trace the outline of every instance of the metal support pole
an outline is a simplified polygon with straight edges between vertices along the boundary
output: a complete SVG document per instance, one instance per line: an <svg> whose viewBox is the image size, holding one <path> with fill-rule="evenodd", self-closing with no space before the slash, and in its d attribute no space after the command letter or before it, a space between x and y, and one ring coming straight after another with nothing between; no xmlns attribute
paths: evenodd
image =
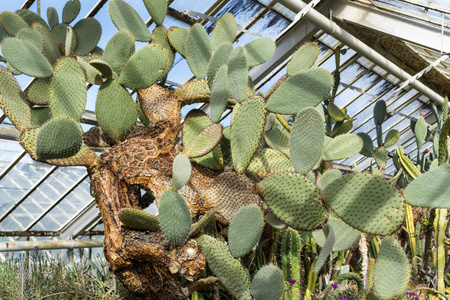
<svg viewBox="0 0 450 300"><path fill-rule="evenodd" d="M313 8L311 8L304 16L304 18L335 38L342 42L365 57L403 81L408 81L412 76L390 61L382 55L371 48L355 37L351 34L340 27L334 22L329 19ZM438 105L442 106L444 102L444 98L417 80L415 80L410 83L412 87L429 98ZM307 6L302 0L280 0L279 3L291 10L297 13Z"/></svg>
<svg viewBox="0 0 450 300"><path fill-rule="evenodd" d="M28 251L36 249L42 250L61 249L84 248L89 248L102 247L103 243L103 240L97 239L90 240L66 240L44 241L34 241L12 242L0 242L0 252L23 251Z"/></svg>

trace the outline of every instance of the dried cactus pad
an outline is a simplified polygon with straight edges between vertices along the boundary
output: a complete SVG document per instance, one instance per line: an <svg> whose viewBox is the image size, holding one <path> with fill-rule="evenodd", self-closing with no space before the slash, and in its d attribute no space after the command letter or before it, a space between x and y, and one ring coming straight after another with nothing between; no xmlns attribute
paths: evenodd
<svg viewBox="0 0 450 300"><path fill-rule="evenodd" d="M386 235L392 233L400 227L403 220L404 212L404 200L400 193L381 177L367 174L349 174L335 180L326 187L324 191L327 205L344 221L351 226L366 233Z"/></svg>
<svg viewBox="0 0 450 300"><path fill-rule="evenodd" d="M205 193L208 200L214 203L214 209L219 218L219 221L228 224L236 213L243 207L253 204L260 204L260 199L254 190L254 183L244 175L240 175L234 172L224 172L216 177Z"/></svg>
<svg viewBox="0 0 450 300"><path fill-rule="evenodd" d="M164 192L158 205L161 229L164 235L173 245L180 246L185 243L189 235L191 229L192 221L189 208L185 200L178 192L171 190Z"/></svg>
<svg viewBox="0 0 450 300"><path fill-rule="evenodd" d="M404 295L410 278L410 264L403 250L396 239L391 236L383 238L380 248L379 254L376 260L374 272L374 286L377 293L384 299L390 299L395 297Z"/></svg>
<svg viewBox="0 0 450 300"><path fill-rule="evenodd" d="M230 224L228 238L230 251L234 257L238 258L250 252L260 239L264 224L264 218L261 209L255 205L252 205L241 208L238 212L232 219Z"/></svg>
<svg viewBox="0 0 450 300"><path fill-rule="evenodd" d="M133 229L142 230L156 231L160 230L159 218L156 216L142 210L131 208L123 208L118 212L118 216L121 221L125 226Z"/></svg>
<svg viewBox="0 0 450 300"><path fill-rule="evenodd" d="M323 223L326 215L326 209L318 199L319 191L306 177L297 174L281 173L276 173L266 178L257 184L257 190L263 197L268 206L277 217L290 226L299 230L306 230L311 231Z"/></svg>
<svg viewBox="0 0 450 300"><path fill-rule="evenodd" d="M6 69L0 66L0 107L3 111L8 117L17 129L21 131L27 128L31 127L31 115L30 108L23 97L22 92L17 82L11 73Z"/></svg>
<svg viewBox="0 0 450 300"><path fill-rule="evenodd" d="M330 218L327 222L333 229L335 236L335 241L333 251L345 251L357 245L360 239L361 233L345 223L341 220L336 218ZM326 238L322 230L317 230L313 232L313 236L319 246L321 247L325 244Z"/></svg>
<svg viewBox="0 0 450 300"><path fill-rule="evenodd" d="M250 283L245 271L240 263L237 259L233 258L226 245L210 236L206 235L202 235L197 240L201 247L201 249L210 267L224 285L236 299L245 300L251 300L250 291Z"/></svg>
<svg viewBox="0 0 450 300"><path fill-rule="evenodd" d="M236 112L233 112L233 119L231 129L231 150L233 163L234 167L238 173L243 173L247 168L258 146L264 129L265 117L264 103L258 98L256 97L247 99L239 108Z"/></svg>
<svg viewBox="0 0 450 300"><path fill-rule="evenodd" d="M283 294L285 288L283 274L281 270L275 266L271 265L268 265L261 268L256 274L253 279L251 283L250 291L252 296L257 300L279 300Z"/></svg>
<svg viewBox="0 0 450 300"><path fill-rule="evenodd" d="M413 180L404 190L404 195L408 204L416 206L431 208L450 208L450 186L447 181L450 177L450 165L446 164L432 169Z"/></svg>
<svg viewBox="0 0 450 300"><path fill-rule="evenodd" d="M323 124L323 120L320 114L312 107L301 110L297 115L291 132L290 143L290 155L294 166L297 172L301 174L304 174L310 171L317 163L321 158L324 145L325 132Z"/></svg>

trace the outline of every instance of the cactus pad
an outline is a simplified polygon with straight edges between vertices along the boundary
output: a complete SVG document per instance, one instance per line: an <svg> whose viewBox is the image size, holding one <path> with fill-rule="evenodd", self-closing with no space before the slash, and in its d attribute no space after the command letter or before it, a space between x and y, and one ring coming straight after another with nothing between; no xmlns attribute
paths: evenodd
<svg viewBox="0 0 450 300"><path fill-rule="evenodd" d="M313 66L319 55L320 50L317 44L311 42L305 44L298 49L291 60L287 66L287 73L289 76L293 76L299 72L306 70Z"/></svg>
<svg viewBox="0 0 450 300"><path fill-rule="evenodd" d="M189 29L173 26L174 27L170 27L168 31L168 35L169 41L173 48L178 52L184 57L186 57L186 51L185 53L187 39L189 35L190 29Z"/></svg>
<svg viewBox="0 0 450 300"><path fill-rule="evenodd" d="M343 176L329 184L324 191L327 205L344 221L351 226L366 233L386 235L392 233L400 227L403 220L404 212L404 200L399 192L393 188L390 184L381 177L364 174L352 174Z"/></svg>
<svg viewBox="0 0 450 300"><path fill-rule="evenodd" d="M389 157L389 153L388 152L384 146L379 146L381 147L377 147L374 152L374 158L377 164L380 169L382 168L384 169L386 165L386 163Z"/></svg>
<svg viewBox="0 0 450 300"><path fill-rule="evenodd" d="M31 127L31 115L30 108L24 98L21 90L17 82L13 76L9 71L4 68L0 66L0 107L3 111L8 117L16 128L21 131L27 128Z"/></svg>
<svg viewBox="0 0 450 300"><path fill-rule="evenodd" d="M104 50L102 59L109 64L116 73L120 74L125 64L131 56L135 51L135 42L133 36L129 31L125 30L121 30L113 35L106 45Z"/></svg>
<svg viewBox="0 0 450 300"><path fill-rule="evenodd" d="M308 107L313 107L320 103L322 99L328 95L333 85L334 81L333 77L328 70L321 68L313 68L307 70L298 72L297 74L289 78L278 87L278 89L272 94L267 102L266 109L272 112L283 114L297 114L302 109Z"/></svg>
<svg viewBox="0 0 450 300"><path fill-rule="evenodd" d="M38 107L34 108L31 108L31 116L32 126L35 127L39 127L44 124L51 119L52 116L50 107Z"/></svg>
<svg viewBox="0 0 450 300"><path fill-rule="evenodd" d="M243 175L232 172L224 172L217 176L205 192L205 197L212 203L214 203L214 210L222 223L228 224L236 213L243 207L254 204L259 205L260 203L260 199L255 191L253 182Z"/></svg>
<svg viewBox="0 0 450 300"><path fill-rule="evenodd" d="M77 56L77 58L76 58L78 62L81 66L85 74L86 80L88 83L97 85L101 85L103 82L102 75L100 71L96 68L91 65L81 57ZM95 59L91 60L95 62Z"/></svg>
<svg viewBox="0 0 450 300"><path fill-rule="evenodd" d="M261 210L257 205L252 205L241 208L231 220L228 235L228 240L231 254L237 258L242 256L250 252L260 239L264 224L264 218Z"/></svg>
<svg viewBox="0 0 450 300"><path fill-rule="evenodd" d="M242 46L237 46L231 53L228 62L228 80L230 93L233 98L239 103L245 100L247 93L248 74L247 57L245 50Z"/></svg>
<svg viewBox="0 0 450 300"><path fill-rule="evenodd" d="M246 53L248 66L250 67L262 64L271 58L274 53L276 46L274 40L267 37L263 37L253 40L244 46L244 48Z"/></svg>
<svg viewBox="0 0 450 300"><path fill-rule="evenodd" d="M97 95L96 110L98 122L104 132L115 142L121 141L129 134L136 124L137 118L137 113L132 99L128 91L115 80L107 80L100 88ZM114 106L114 110L110 108Z"/></svg>
<svg viewBox="0 0 450 300"><path fill-rule="evenodd" d="M18 38L5 38L2 43L1 48L3 54L5 58L14 68L27 75L40 78L41 77L47 77L51 76L53 72L53 68L49 62L39 50L33 47L28 43Z"/></svg>
<svg viewBox="0 0 450 300"><path fill-rule="evenodd" d="M264 179L257 184L258 191L263 197L265 201L274 214L284 222L295 229L311 231L320 225L324 221L326 213L326 209L318 199L319 193L318 189L305 177L297 174L281 173L276 173Z"/></svg>
<svg viewBox="0 0 450 300"><path fill-rule="evenodd" d="M174 62L175 56L175 55L170 45L167 34L167 30L165 27L161 26L157 26L153 31L152 36L152 43L161 45L164 50L166 58L167 56L165 70L162 75L162 77L168 76L167 75L171 69Z"/></svg>
<svg viewBox="0 0 450 300"><path fill-rule="evenodd" d="M184 147L188 147L194 140L204 129L212 124L211 120L208 117L203 111L199 110L191 110L186 116L185 121L183 125L183 133L182 138ZM223 168L223 159L221 150L220 145L217 145L212 151L207 154L203 156L198 158L194 158L193 160L201 165L212 169L219 170Z"/></svg>
<svg viewBox="0 0 450 300"><path fill-rule="evenodd" d="M213 123L200 132L199 134L189 145L183 152L187 157L192 158L197 158L205 155L213 150L219 143L221 139L222 135L222 130L223 126L221 124L217 124Z"/></svg>
<svg viewBox="0 0 450 300"><path fill-rule="evenodd" d="M317 163L321 158L324 145L325 132L323 124L323 120L321 116L313 107L302 109L297 115L294 124L292 128L289 146L290 146L290 155L293 164L297 172L301 174L304 174L310 171Z"/></svg>
<svg viewBox="0 0 450 300"><path fill-rule="evenodd" d="M69 0L65 5L63 9L62 16L62 22L68 24L75 20L75 19L78 15L81 9L81 4L79 0Z"/></svg>
<svg viewBox="0 0 450 300"><path fill-rule="evenodd" d="M242 300L251 300L250 291L250 283L245 271L239 261L233 257L228 250L226 245L210 236L202 235L197 240L211 269L217 276L223 284L231 293L235 298Z"/></svg>
<svg viewBox="0 0 450 300"><path fill-rule="evenodd" d="M342 134L332 139L325 147L323 153L323 160L328 161L344 159L351 157L361 151L363 147L363 141L358 135L352 134Z"/></svg>
<svg viewBox="0 0 450 300"><path fill-rule="evenodd" d="M50 86L50 101L53 117L64 116L68 116L77 121L82 117L86 103L86 98L87 94L85 76L83 71L80 65L76 59L72 57L64 57L59 60L55 66L53 75Z"/></svg>
<svg viewBox="0 0 450 300"><path fill-rule="evenodd" d="M333 249L335 242L336 237L332 226L329 224L325 224L323 227L323 231L325 238L326 239L324 244L323 245L318 257L317 256L316 262L314 266L314 272L318 273L327 260L327 258L331 253Z"/></svg>
<svg viewBox="0 0 450 300"><path fill-rule="evenodd" d="M209 86L212 87L214 80L215 77L218 71L223 65L227 65L230 55L233 50L233 46L231 44L225 43L227 44L222 44L213 54L207 70L207 74L208 82Z"/></svg>
<svg viewBox="0 0 450 300"><path fill-rule="evenodd" d="M62 158L66 158L75 155L80 149L82 145L82 132L81 125L68 117L62 116L51 120L42 126L36 136L36 156L38 160L45 160Z"/></svg>
<svg viewBox="0 0 450 300"><path fill-rule="evenodd" d="M397 143L400 137L400 133L398 130L392 129L387 134L384 141L384 146L387 148L392 146L396 143Z"/></svg>
<svg viewBox="0 0 450 300"><path fill-rule="evenodd" d="M53 33L57 40L59 44L65 48L67 37L68 28L70 28L70 26L64 23L60 23L55 26L52 30ZM71 42L71 50L75 50L75 49L77 45L77 39L76 32L72 31Z"/></svg>
<svg viewBox="0 0 450 300"><path fill-rule="evenodd" d="M139 230L158 231L160 230L159 218L156 216L142 210L137 209L133 208L123 208L118 211L118 216L120 220L125 226L130 228Z"/></svg>
<svg viewBox="0 0 450 300"><path fill-rule="evenodd" d="M325 171L320 178L319 185L320 189L323 190L332 182L342 176L341 171L337 169L332 169Z"/></svg>
<svg viewBox="0 0 450 300"><path fill-rule="evenodd" d="M52 65L54 65L61 56L61 54L59 50L59 44L57 38L53 35L51 31L41 24L37 23L36 23L32 25L32 29L37 31L40 35L43 42L43 54L47 59L50 63Z"/></svg>
<svg viewBox="0 0 450 300"><path fill-rule="evenodd" d="M261 99L256 97L247 99L239 108L237 112L233 112L233 119L231 129L231 150L233 163L234 167L238 173L243 173L247 168L259 144L263 132L265 121L265 115L264 104Z"/></svg>
<svg viewBox="0 0 450 300"><path fill-rule="evenodd" d="M146 25L137 12L131 5L122 0L111 0L109 4L109 11L111 19L114 24L118 30L125 29L132 33L133 36L136 41L149 42L152 38L151 34Z"/></svg>
<svg viewBox="0 0 450 300"><path fill-rule="evenodd" d="M168 0L144 0L144 3L154 22L158 25L162 25L166 15L167 11Z"/></svg>
<svg viewBox="0 0 450 300"><path fill-rule="evenodd" d="M216 72L215 77L214 83L212 86L210 104L210 109L211 121L215 123L219 122L222 116L222 115L226 108L228 98L230 93L229 89L228 80L228 65L224 65Z"/></svg>
<svg viewBox="0 0 450 300"><path fill-rule="evenodd" d="M375 263L374 276L374 286L377 293L384 299L390 299L396 296L404 296L410 277L410 264L403 250L395 238L391 236L388 236L383 239L381 244L379 253Z"/></svg>
<svg viewBox="0 0 450 300"><path fill-rule="evenodd" d="M188 105L193 103L206 102L210 99L211 96L207 81L203 79L196 80L190 81L185 83L179 87L174 91L174 95L178 98L183 105Z"/></svg>
<svg viewBox="0 0 450 300"><path fill-rule="evenodd" d="M450 165L446 164L432 169L416 178L404 189L404 195L408 204L416 206L431 208L450 208L450 186L448 183L448 179L450 175Z"/></svg>
<svg viewBox="0 0 450 300"><path fill-rule="evenodd" d="M16 36L20 30L24 29L29 27L27 23L17 14L9 11L3 11L0 16L0 24L2 28L3 28L5 32L12 36Z"/></svg>
<svg viewBox="0 0 450 300"><path fill-rule="evenodd" d="M281 270L275 266L271 265L268 265L261 268L256 274L251 282L250 291L255 300L279 300L283 294L285 288L283 274Z"/></svg>
<svg viewBox="0 0 450 300"><path fill-rule="evenodd" d="M284 127L279 120L275 118L272 125L268 130L267 128L264 135L264 139L267 144L272 148L281 152L290 157L289 144L290 137L290 133Z"/></svg>
<svg viewBox="0 0 450 300"><path fill-rule="evenodd" d="M386 115L386 102L383 100L378 100L374 107L374 119L375 125L380 125L384 122Z"/></svg>
<svg viewBox="0 0 450 300"><path fill-rule="evenodd" d="M211 37L211 45L213 50L218 50L219 46L225 43L231 44L233 43L237 33L237 25L234 17L231 13L227 13L220 18L216 24Z"/></svg>
<svg viewBox="0 0 450 300"><path fill-rule="evenodd" d="M212 55L211 43L207 33L201 24L195 23L190 30L185 47L186 56L186 60L189 67L195 76L199 79L204 79L207 73L207 69Z"/></svg>
<svg viewBox="0 0 450 300"><path fill-rule="evenodd" d="M197 235L214 219L215 213L214 211L210 211L203 215L199 221L193 224L192 223L190 234L189 236L191 237L195 237Z"/></svg>
<svg viewBox="0 0 450 300"><path fill-rule="evenodd" d="M423 116L420 116L417 121L414 127L414 132L416 139L417 147L420 151L425 140L427 135L428 129L427 124Z"/></svg>
<svg viewBox="0 0 450 300"><path fill-rule="evenodd" d="M48 25L52 28L59 23L59 17L57 11L54 7L48 7L47 10L47 15Z"/></svg>
<svg viewBox="0 0 450 300"><path fill-rule="evenodd" d="M172 185L175 190L178 190L185 186L189 180L191 175L191 165L190 161L188 157L182 154L178 154L175 158L173 162L172 173Z"/></svg>
<svg viewBox="0 0 450 300"><path fill-rule="evenodd" d="M335 235L335 241L333 251L345 251L357 245L360 239L361 233L348 225L340 219L334 218L330 218L327 222L328 225L332 227ZM319 246L323 248L326 241L326 237L322 230L317 230L313 232L313 236Z"/></svg>
<svg viewBox="0 0 450 300"><path fill-rule="evenodd" d="M258 149L252 159L248 167L247 171L259 177L265 177L273 173L282 172L290 172L294 173L295 170L290 159L285 155L281 152L272 149L266 148Z"/></svg>
<svg viewBox="0 0 450 300"><path fill-rule="evenodd" d="M26 29L22 29L17 35L17 39L18 38L28 43L32 46L36 48L38 51L42 53L43 49L43 43L42 39L40 35L37 31L30 28L24 28Z"/></svg>
<svg viewBox="0 0 450 300"><path fill-rule="evenodd" d="M113 70L111 66L106 62L102 60L98 59L94 59L90 61L89 64L97 70L107 79L117 79L117 75Z"/></svg>
<svg viewBox="0 0 450 300"><path fill-rule="evenodd" d="M370 136L367 133L361 132L357 134L363 141L363 146L360 152L360 154L361 154L367 157L373 157L374 153L374 149L372 140Z"/></svg>
<svg viewBox="0 0 450 300"><path fill-rule="evenodd" d="M50 29L47 24L47 23L41 16L34 12L28 9L19 9L14 12L18 15L31 27L33 23L37 23L41 24L47 28L48 29Z"/></svg>
<svg viewBox="0 0 450 300"><path fill-rule="evenodd" d="M75 52L78 55L86 55L90 53L97 45L100 39L102 31L101 25L96 19L92 18L86 18L81 20L74 25L73 29L76 33L78 43Z"/></svg>
<svg viewBox="0 0 450 300"><path fill-rule="evenodd" d="M192 221L189 208L182 196L175 191L169 190L164 193L160 199L158 209L159 209L160 225L165 237L175 246L182 246L186 241L190 232Z"/></svg>
<svg viewBox="0 0 450 300"><path fill-rule="evenodd" d="M149 87L159 80L165 70L167 57L162 46L155 44L150 44L143 47L131 56L123 68L119 78L119 83L131 89L144 89Z"/></svg>

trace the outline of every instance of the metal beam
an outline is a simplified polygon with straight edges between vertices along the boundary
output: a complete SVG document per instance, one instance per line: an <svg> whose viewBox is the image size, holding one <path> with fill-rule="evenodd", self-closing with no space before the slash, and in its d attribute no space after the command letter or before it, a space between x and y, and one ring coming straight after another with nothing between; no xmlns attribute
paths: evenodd
<svg viewBox="0 0 450 300"><path fill-rule="evenodd" d="M409 74L387 59L386 57L375 51L370 47L340 27L335 23L313 8L312 8L305 14L304 18L314 24L325 32L337 39L375 63L401 80L406 81L412 77ZM421 93L428 97L433 101L440 106L442 106L444 102L444 98L432 90L419 81L415 80L410 85ZM302 0L280 0L281 5L287 4L299 11L307 6Z"/></svg>
<svg viewBox="0 0 450 300"><path fill-rule="evenodd" d="M379 9L373 6L351 1L334 0L332 7L333 18L338 18L345 21L373 29L384 33L436 51L450 52L450 33L444 30L444 37L440 28L434 25L427 24L422 21L411 19L390 11Z"/></svg>
<svg viewBox="0 0 450 300"><path fill-rule="evenodd" d="M102 247L104 241L100 239L90 239L88 240L72 240L40 241L32 241L10 242L0 242L0 252L23 251L28 251L37 249L42 250L61 249L84 248L91 248Z"/></svg>
<svg viewBox="0 0 450 300"><path fill-rule="evenodd" d="M73 218L66 224L63 225L60 231L60 239L66 239L75 238L80 235L86 230L90 228L94 223L98 222L101 218L100 211L96 206L96 202L94 198L90 203L83 208L82 211Z"/></svg>

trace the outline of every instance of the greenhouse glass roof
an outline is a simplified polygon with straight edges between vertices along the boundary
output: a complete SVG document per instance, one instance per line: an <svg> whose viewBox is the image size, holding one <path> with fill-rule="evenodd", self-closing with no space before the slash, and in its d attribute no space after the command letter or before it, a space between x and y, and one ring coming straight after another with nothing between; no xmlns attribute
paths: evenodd
<svg viewBox="0 0 450 300"><path fill-rule="evenodd" d="M406 78L398 78L381 66L373 62L373 57L360 55L361 51L353 49L335 37L335 33L316 25L308 16L309 10L315 10L381 55L411 76L419 74L414 81L420 81L432 92L442 95L450 93L450 59L446 55L450 50L450 3L445 0L333 0L311 1L310 6L297 14L304 5L300 0L243 0L194 1L176 0L170 2L168 16L163 23L166 28L173 26L188 27L200 21L210 34L214 26L213 20L228 12L232 12L243 31L238 36L235 44L244 44L259 36L271 37L276 40L277 48L275 56L263 65L253 68L250 72L257 89L264 93L286 73L286 63L300 45L311 40L320 44L320 56L316 64L333 72L339 69L341 80L335 103L338 107L347 109L349 115L355 119L352 133L367 132L374 141L376 136L372 115L375 102L381 99L386 101L390 117L383 125L384 135L391 129L397 129L402 135L397 145L402 145L413 161L417 154L413 133L410 128L411 121L416 121L422 109L432 132L436 127L436 118L432 109L434 100L414 88L414 83L404 85ZM55 167L33 161L17 142L18 133L2 112L0 122L0 241L63 239L91 236L101 238L102 228L100 214L90 193L89 179L84 167ZM90 16L99 20L102 26L102 37L98 46L104 48L106 43L117 30L108 15L108 0L81 0L81 10L78 19ZM193 77L184 58L177 53L173 68L168 76L168 83L177 87ZM337 167L347 172L369 169L373 161L358 154L354 157L337 163ZM83 117L83 126L85 131L96 124L94 109L98 85L89 89L86 111ZM22 8L37 12L37 0L28 0L21 4L17 1L2 1L0 9L12 11ZM125 0L137 10L150 28L155 27L141 0ZM40 0L40 11L43 16L49 6L54 6L60 13L66 1ZM23 90L31 79L21 74L17 79ZM385 172L389 176L394 174L395 168L390 158ZM432 143L428 142L423 146L432 149ZM222 121L225 125L229 120L229 115ZM183 110L184 115L189 111L189 107ZM138 43L137 48L142 47L145 43ZM392 153L395 146L388 148Z"/></svg>

